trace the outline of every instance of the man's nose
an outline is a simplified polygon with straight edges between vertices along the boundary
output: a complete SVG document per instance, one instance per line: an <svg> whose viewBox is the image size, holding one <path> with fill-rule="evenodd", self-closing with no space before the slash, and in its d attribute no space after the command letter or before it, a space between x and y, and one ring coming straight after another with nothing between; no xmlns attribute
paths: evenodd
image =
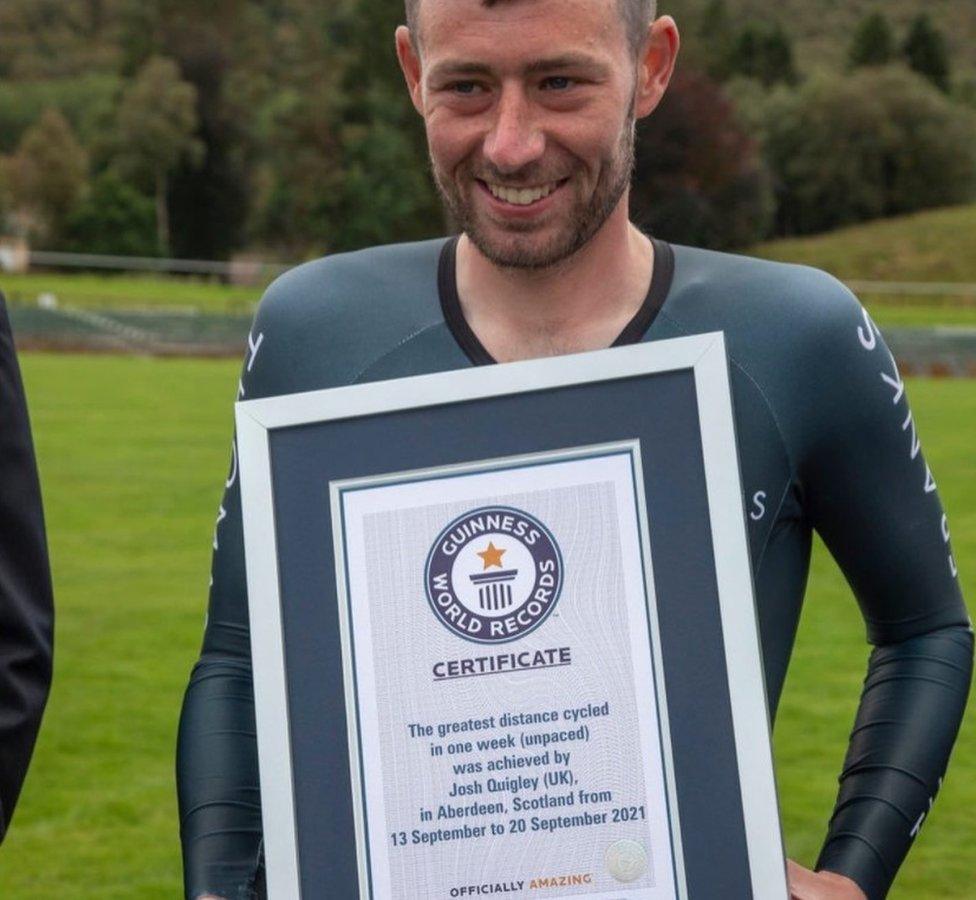
<svg viewBox="0 0 976 900"><path fill-rule="evenodd" d="M545 137L521 88L511 87L503 90L495 110L495 122L485 141L484 154L487 160L501 172L515 172L542 157L545 149Z"/></svg>

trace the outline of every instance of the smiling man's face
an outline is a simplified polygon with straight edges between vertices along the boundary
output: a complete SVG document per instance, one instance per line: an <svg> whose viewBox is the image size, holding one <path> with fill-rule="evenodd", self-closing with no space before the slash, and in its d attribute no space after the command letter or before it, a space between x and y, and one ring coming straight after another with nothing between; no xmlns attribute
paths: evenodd
<svg viewBox="0 0 976 900"><path fill-rule="evenodd" d="M398 34L398 48L415 104L424 117L435 182L459 225L483 255L498 265L511 268L545 268L565 260L585 245L626 201L633 163L636 77L637 65L615 0L502 0L488 9L480 0L421 0L417 35L411 43Z"/></svg>

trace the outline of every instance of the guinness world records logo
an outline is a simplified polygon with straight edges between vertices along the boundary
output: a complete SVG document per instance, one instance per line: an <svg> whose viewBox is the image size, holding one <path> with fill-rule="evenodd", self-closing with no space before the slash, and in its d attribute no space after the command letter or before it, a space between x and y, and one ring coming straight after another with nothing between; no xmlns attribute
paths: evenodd
<svg viewBox="0 0 976 900"><path fill-rule="evenodd" d="M563 579L563 563L560 549L550 530L536 517L514 507L488 506L469 511L450 522L436 538L426 560L425 583L427 598L434 614L449 631L467 640L485 644L506 643L523 637L538 628L552 612L560 596Z"/></svg>

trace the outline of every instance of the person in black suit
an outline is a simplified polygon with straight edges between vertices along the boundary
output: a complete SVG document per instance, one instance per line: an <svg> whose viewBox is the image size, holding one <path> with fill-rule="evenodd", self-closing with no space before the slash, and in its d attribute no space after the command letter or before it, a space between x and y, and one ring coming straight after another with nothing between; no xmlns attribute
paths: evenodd
<svg viewBox="0 0 976 900"><path fill-rule="evenodd" d="M40 490L25 398L5 301L0 293L0 842L8 830L33 750L51 682L53 641L53 599Z"/></svg>

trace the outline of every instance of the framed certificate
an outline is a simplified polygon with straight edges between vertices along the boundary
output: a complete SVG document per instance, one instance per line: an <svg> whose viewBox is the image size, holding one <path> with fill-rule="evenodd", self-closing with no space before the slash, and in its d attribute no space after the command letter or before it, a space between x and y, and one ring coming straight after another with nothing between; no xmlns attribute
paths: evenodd
<svg viewBox="0 0 976 900"><path fill-rule="evenodd" d="M714 334L568 357L497 366L241 403L237 415L269 897L278 898L593 898L631 900L712 897L788 898L723 339Z"/></svg>

